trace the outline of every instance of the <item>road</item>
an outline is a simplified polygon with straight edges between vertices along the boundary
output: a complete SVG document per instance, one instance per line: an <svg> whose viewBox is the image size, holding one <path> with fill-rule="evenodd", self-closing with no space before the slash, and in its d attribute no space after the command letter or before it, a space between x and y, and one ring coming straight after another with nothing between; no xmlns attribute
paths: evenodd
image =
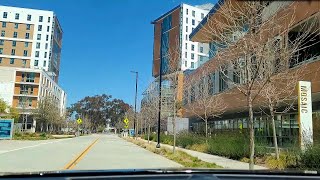
<svg viewBox="0 0 320 180"><path fill-rule="evenodd" d="M74 138L53 140L31 141L4 140L0 141L0 172L20 172L41 171L64 170L68 169L77 170L91 170L114 169L129 169L152 168L171 168L180 167L182 166L159 155L155 154L122 139L114 135L91 135Z"/></svg>

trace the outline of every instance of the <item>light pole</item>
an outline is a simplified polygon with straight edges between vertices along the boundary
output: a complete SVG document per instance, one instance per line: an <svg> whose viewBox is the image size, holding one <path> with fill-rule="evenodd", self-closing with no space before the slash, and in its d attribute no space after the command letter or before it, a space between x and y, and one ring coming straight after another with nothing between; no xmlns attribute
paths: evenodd
<svg viewBox="0 0 320 180"><path fill-rule="evenodd" d="M134 137L136 137L136 123L137 115L136 117L137 112L136 110L137 96L138 82L137 84L138 80L138 72L136 71L130 71L131 73L135 73L136 75L135 90L135 102L134 106L135 110L134 121Z"/></svg>

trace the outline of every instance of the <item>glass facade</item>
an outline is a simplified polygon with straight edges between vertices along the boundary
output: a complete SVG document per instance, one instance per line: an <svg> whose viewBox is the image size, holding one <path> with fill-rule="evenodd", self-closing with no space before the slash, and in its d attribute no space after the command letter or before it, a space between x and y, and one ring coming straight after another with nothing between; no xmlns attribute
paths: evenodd
<svg viewBox="0 0 320 180"><path fill-rule="evenodd" d="M169 71L169 36L169 32L171 28L172 22L172 17L173 16L169 15L167 17L163 19L161 29L161 60L162 66L161 73L164 74L168 73Z"/></svg>

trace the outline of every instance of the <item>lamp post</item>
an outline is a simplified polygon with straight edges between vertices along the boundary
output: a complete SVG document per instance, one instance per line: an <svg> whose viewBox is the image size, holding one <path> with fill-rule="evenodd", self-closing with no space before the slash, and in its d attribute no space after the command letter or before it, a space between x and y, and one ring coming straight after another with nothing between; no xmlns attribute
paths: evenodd
<svg viewBox="0 0 320 180"><path fill-rule="evenodd" d="M131 73L135 73L136 75L135 90L135 102L134 107L135 111L134 120L134 137L136 137L137 130L136 129L136 120L137 118L136 113L137 115L136 107L137 99L137 95L138 83L137 85L138 79L138 72L136 71L130 71Z"/></svg>

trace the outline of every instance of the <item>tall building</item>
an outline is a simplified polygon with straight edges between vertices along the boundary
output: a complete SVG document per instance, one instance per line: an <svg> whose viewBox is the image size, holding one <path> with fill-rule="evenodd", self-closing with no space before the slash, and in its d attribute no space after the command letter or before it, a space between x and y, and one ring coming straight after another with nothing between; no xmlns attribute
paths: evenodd
<svg viewBox="0 0 320 180"><path fill-rule="evenodd" d="M213 4L208 4L197 6L193 6L185 4L181 4L176 7L161 16L153 21L154 27L154 39L153 62L153 76L156 77L159 75L159 71L160 59L162 59L162 73L164 74L171 73L173 68L175 70L180 70L195 69L201 64L208 60L209 54L209 45L205 43L194 42L189 39L190 34L197 26L208 13L211 8L212 8ZM175 58L174 60L170 60L170 56L174 53L178 53L179 58Z"/></svg>
<svg viewBox="0 0 320 180"><path fill-rule="evenodd" d="M66 94L58 84L60 65L60 58L62 43L62 29L54 12L49 11L21 8L4 6L0 6L0 94L0 98L6 101L9 105L18 109L21 115L18 123L25 123L28 130L34 132L36 127L36 122L32 117L32 110L37 108L39 100L47 96L52 97L55 101L60 110L60 115L65 114L66 102Z"/></svg>

